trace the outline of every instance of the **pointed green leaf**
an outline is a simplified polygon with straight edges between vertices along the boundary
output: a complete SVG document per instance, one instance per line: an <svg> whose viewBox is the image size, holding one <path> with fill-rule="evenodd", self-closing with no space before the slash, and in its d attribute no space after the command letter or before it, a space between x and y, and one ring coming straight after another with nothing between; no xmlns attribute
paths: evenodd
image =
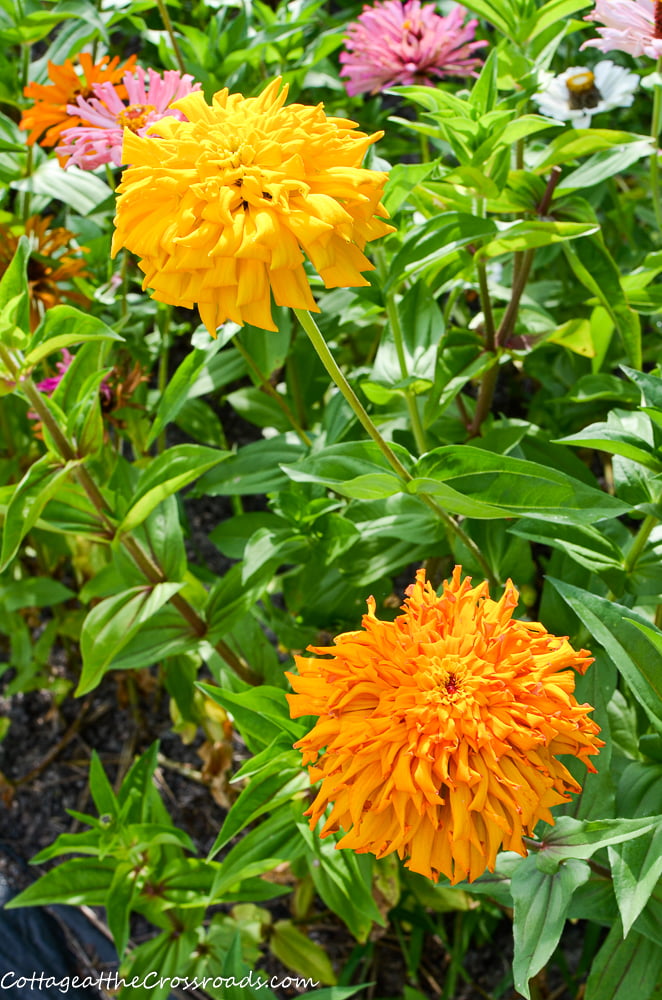
<svg viewBox="0 0 662 1000"><path fill-rule="evenodd" d="M552 874L540 871L536 864L536 856L530 856L516 868L510 885L514 903L514 949L513 974L515 987L526 999L530 998L528 980L542 969L556 948L562 932L573 893L581 885L587 881L591 873L588 864L579 860L569 860L563 864Z"/></svg>

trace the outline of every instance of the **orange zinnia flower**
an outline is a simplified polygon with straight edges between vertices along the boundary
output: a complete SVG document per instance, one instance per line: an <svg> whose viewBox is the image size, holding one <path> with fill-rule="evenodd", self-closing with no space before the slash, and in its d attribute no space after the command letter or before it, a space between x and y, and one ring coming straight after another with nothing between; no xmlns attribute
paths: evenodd
<svg viewBox="0 0 662 1000"><path fill-rule="evenodd" d="M45 133L39 144L48 148L57 145L63 129L79 126L85 122L79 115L67 113L67 104L75 105L77 96L81 96L85 99L93 95L93 84L108 82L119 85L117 90L120 97L126 97L126 91L121 82L124 73L134 70L136 55L128 58L125 63L118 65L119 57L104 56L97 64L88 53L79 53L77 67L68 58L62 66L48 62L48 74L52 83L44 85L33 82L24 87L24 95L35 101L34 105L24 111L19 128L29 131L27 142L32 145Z"/></svg>
<svg viewBox="0 0 662 1000"><path fill-rule="evenodd" d="M28 282L30 298L30 324L32 330L36 329L45 310L66 300L80 306L86 305L89 301L88 297L65 285L75 278L87 277L86 263L82 255L83 247L72 248L69 243L74 237L73 233L62 227L47 229L53 216L45 217L33 216L26 222L25 227L12 227L0 225L0 277L5 272L12 260L17 249L20 236L24 233L30 239L31 255L28 261Z"/></svg>
<svg viewBox="0 0 662 1000"><path fill-rule="evenodd" d="M566 639L550 635L541 624L512 619L519 595L510 580L499 602L489 599L487 582L472 588L470 579L461 580L458 566L438 597L420 569L399 617L388 623L375 618L375 599L370 598L362 630L338 635L333 647L309 647L326 659L295 657L299 675L288 675L297 694L288 696L293 717L312 715L319 717L312 731L297 743L313 779L322 783L308 814L313 828L330 803L334 803L320 834L345 831L337 846L382 857L396 850L409 869L437 880L441 872L454 883L493 870L499 848L526 854L522 836L532 833L539 819L553 824L550 808L581 788L555 756L572 753L595 771L588 758L602 746L597 725L588 716L591 706L575 701L572 668L584 672L593 659L586 650L575 651Z"/></svg>

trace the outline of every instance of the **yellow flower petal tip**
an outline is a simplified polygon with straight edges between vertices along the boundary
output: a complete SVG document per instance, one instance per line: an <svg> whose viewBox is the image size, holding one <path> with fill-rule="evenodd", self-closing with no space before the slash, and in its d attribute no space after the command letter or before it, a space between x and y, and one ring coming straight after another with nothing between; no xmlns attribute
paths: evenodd
<svg viewBox="0 0 662 1000"><path fill-rule="evenodd" d="M420 569L395 622L378 620L372 598L360 630L339 635L332 647L310 647L316 658L296 657L298 675L288 675L296 693L288 696L292 717L318 716L314 727L297 745L314 781L322 780L308 814L313 829L332 804L321 833L344 832L337 846L382 857L396 850L408 868L436 880L444 873L454 884L494 869L499 849L527 853L522 837L532 834L538 820L554 823L549 809L582 789L557 757L574 754L595 772L589 757L600 750L599 727L588 717L592 707L575 701L573 668L582 674L592 661L590 654L547 632L541 624L512 619L519 595L509 580L500 601L490 600L487 582L473 588L458 566L438 597Z"/></svg>
<svg viewBox="0 0 662 1000"><path fill-rule="evenodd" d="M270 299L278 305L317 311L303 264L306 255L327 287L366 285L362 272L374 269L363 253L366 244L392 231L380 201L388 174L361 167L367 148L381 136L358 133L354 122L326 116L322 106L285 105L287 92L276 79L255 99L219 91L209 107L201 93L194 93L173 104L189 120L161 119L142 137L126 131L122 161L129 164L119 187L112 254L124 246L141 258L140 266L154 298L173 305L198 306L203 323L213 336L219 325L227 320L274 330Z"/></svg>

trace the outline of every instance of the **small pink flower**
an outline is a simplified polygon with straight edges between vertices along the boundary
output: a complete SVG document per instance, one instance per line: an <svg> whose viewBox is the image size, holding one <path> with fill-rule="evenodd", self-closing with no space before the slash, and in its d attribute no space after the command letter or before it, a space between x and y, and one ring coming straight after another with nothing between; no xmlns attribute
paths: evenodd
<svg viewBox="0 0 662 1000"><path fill-rule="evenodd" d="M596 0L595 9L584 20L601 22L604 26L597 29L600 37L586 41L580 48L595 47L604 52L619 50L635 56L645 55L657 60L662 56L662 3L658 0Z"/></svg>
<svg viewBox="0 0 662 1000"><path fill-rule="evenodd" d="M185 121L183 113L169 107L173 102L199 89L200 83L192 84L193 76L172 70L165 71L162 78L154 69L146 72L138 66L133 74L127 72L122 80L128 95L126 102L120 98L114 85L108 82L92 86L95 96L86 100L78 95L75 105L68 105L67 110L83 119L88 124L64 130L57 151L58 155L69 158L67 164L72 163L83 169L91 170L105 163L120 165L124 128L142 135L148 126L166 116L172 116Z"/></svg>
<svg viewBox="0 0 662 1000"><path fill-rule="evenodd" d="M46 378L36 384L36 388L46 395L51 396L55 391L59 385L74 359L74 355L64 347L61 352L61 360L55 363L57 374ZM99 394L103 402L108 403L112 400L112 391L105 377L100 384L99 389ZM37 419L36 414L28 413L33 419Z"/></svg>
<svg viewBox="0 0 662 1000"><path fill-rule="evenodd" d="M73 360L73 356L65 347L62 351L62 360L56 363L55 367L58 374L53 376L48 377L36 384L37 389L49 396L53 393L58 386Z"/></svg>
<svg viewBox="0 0 662 1000"><path fill-rule="evenodd" d="M418 84L433 85L434 78L474 75L482 60L471 55L473 51L486 45L486 41L474 40L477 19L463 24L467 11L457 4L447 16L437 14L433 5L421 6L420 0L383 0L371 8L366 6L356 22L349 24L345 41L346 51L341 53L341 77L346 78L346 90L351 97L364 92L374 93L397 84Z"/></svg>

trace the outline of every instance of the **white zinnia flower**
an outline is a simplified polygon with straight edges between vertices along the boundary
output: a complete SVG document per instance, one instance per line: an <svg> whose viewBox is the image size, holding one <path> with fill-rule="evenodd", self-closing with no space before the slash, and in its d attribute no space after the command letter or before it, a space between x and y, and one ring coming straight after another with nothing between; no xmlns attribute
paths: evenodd
<svg viewBox="0 0 662 1000"><path fill-rule="evenodd" d="M543 71L539 77L539 89L533 96L543 115L569 121L577 128L590 127L592 115L618 107L628 107L632 104L639 79L637 75L607 60L598 63L590 70L583 67L570 67L558 76Z"/></svg>

